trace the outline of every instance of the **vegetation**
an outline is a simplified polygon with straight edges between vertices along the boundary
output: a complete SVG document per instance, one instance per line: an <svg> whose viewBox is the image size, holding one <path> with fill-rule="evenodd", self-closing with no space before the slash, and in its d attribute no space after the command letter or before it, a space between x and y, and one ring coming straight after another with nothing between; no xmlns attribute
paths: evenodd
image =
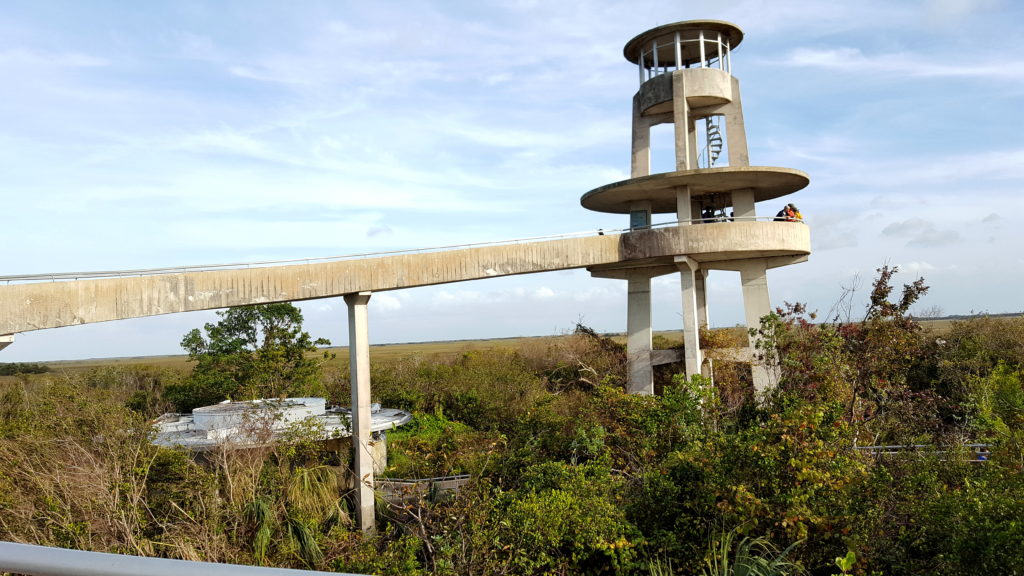
<svg viewBox="0 0 1024 576"><path fill-rule="evenodd" d="M197 328L191 331L182 339L182 346L196 364L188 380L167 388L167 398L183 413L197 407L213 404L225 399L244 400L282 396L322 396L324 391L321 381L321 361L308 355L319 351L317 347L330 343L322 338L314 340L301 328L302 312L290 302L232 308L217 313L222 318L218 323L204 325L205 337ZM324 351L321 360L329 359L330 355Z"/></svg>
<svg viewBox="0 0 1024 576"><path fill-rule="evenodd" d="M323 370L261 351L267 340L226 321L185 338L195 349L193 371L121 366L74 373L26 375L0 382L0 539L49 545L190 559L379 574L755 574L868 575L1017 573L1024 557L1024 318L973 318L955 322L940 334L922 328L910 311L928 291L923 281L893 288L893 269L882 268L862 319L817 321L799 304L765 318L759 330L761 355L780 364L776 391L756 402L742 366L716 361L714 381L662 373L657 397L625 395L622 346L583 328L571 335L507 347L379 359L372 365L375 400L414 412L413 423L389 434L389 476L405 478L468 474L472 480L455 497L413 499L379 506L380 530L371 537L352 531L347 454L324 451L299 428L290 444L209 454L202 460L151 445L144 419L181 400L211 390L239 396L321 391L337 401L349 395L344 358ZM734 347L737 334L708 332L709 347ZM863 448L876 444L924 446L886 456ZM296 341L312 342L295 321L284 329ZM966 443L988 444L985 462ZM307 347L304 356L319 367L323 356ZM259 314L245 320L265 331Z"/></svg>
<svg viewBox="0 0 1024 576"><path fill-rule="evenodd" d="M0 376L10 376L20 374L39 374L49 372L50 368L45 365L33 363L0 363Z"/></svg>

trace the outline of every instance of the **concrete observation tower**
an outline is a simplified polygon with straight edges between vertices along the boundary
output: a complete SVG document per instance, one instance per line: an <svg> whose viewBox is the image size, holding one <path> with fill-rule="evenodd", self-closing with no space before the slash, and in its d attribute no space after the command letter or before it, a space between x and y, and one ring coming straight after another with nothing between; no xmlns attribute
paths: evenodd
<svg viewBox="0 0 1024 576"><path fill-rule="evenodd" d="M631 178L589 191L581 199L582 206L594 211L629 214L629 228L639 243L651 242L651 234L675 233L686 254L588 267L594 277L625 279L628 283L628 386L631 393L653 394L653 365L679 358L652 350L651 278L679 272L681 283L686 375L710 374L710 361L700 351L699 327L708 324L707 277L709 270L727 270L740 272L746 325L753 328L771 311L766 274L767 269L805 261L810 251L809 231L802 223L777 222L771 217L757 217L757 203L784 197L809 185L807 174L790 168L750 166L738 80L732 74L732 55L743 39L742 31L731 23L709 20L676 22L648 30L627 42L623 55L639 69L639 89L633 98ZM675 171L651 174L651 127L665 123L674 125ZM751 341L748 348L730 351L730 357L751 363L755 390L759 395L772 385L774 367L757 363ZM652 214L676 214L675 229L652 226Z"/></svg>

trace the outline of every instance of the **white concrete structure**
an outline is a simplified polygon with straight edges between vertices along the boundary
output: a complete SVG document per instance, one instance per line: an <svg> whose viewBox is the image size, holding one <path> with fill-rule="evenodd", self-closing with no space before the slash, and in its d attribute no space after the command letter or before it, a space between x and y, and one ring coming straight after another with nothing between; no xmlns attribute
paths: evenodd
<svg viewBox="0 0 1024 576"><path fill-rule="evenodd" d="M156 420L154 443L166 447L180 447L199 452L211 450L224 446L243 447L263 445L275 441L294 424L310 419L317 423L321 441L352 436L354 417L350 410L343 408L327 408L325 398L286 398L230 402L197 408L191 414L173 413L165 414ZM366 409L370 414L367 434L385 432L411 421L411 414L401 410L383 408L375 405Z"/></svg>
<svg viewBox="0 0 1024 576"><path fill-rule="evenodd" d="M650 227L652 213L675 213L679 235L689 235L692 229L745 227L758 219L756 203L781 197L806 187L810 179L798 170L774 167L750 167L738 79L732 76L732 53L744 38L741 29L729 23L718 21L686 21L661 26L638 35L625 45L624 57L638 66L640 87L633 99L631 179L594 189L581 197L582 206L595 211L629 214L629 228L640 231ZM651 277L678 272L681 278L685 370L688 375L710 373L710 366L700 350L699 328L708 324L708 306L705 284L710 269L740 271L747 327L757 327L761 318L771 312L766 275L767 268L805 261L809 250L809 236L806 250L783 254L756 253L760 240L752 234L745 243L742 239L716 253L701 251L651 259L642 263L628 262L590 267L593 276L625 279L628 283L627 326L629 392L653 394L653 364L664 356L652 351ZM665 123L674 124L675 171L651 175L651 127ZM751 347L736 356L753 360L752 377L756 393L761 394L772 384L772 367L758 363ZM784 226L805 227L785 221Z"/></svg>

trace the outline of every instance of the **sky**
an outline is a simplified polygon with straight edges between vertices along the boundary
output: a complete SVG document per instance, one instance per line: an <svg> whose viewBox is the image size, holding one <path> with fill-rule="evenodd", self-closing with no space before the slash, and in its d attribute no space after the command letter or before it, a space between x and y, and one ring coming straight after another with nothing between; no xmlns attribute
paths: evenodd
<svg viewBox="0 0 1024 576"><path fill-rule="evenodd" d="M618 0L418 1L106 1L6 0L0 13L0 198L4 211L0 275L141 268L304 258L501 240L626 227L629 218L583 210L578 198L591 189L629 177L631 100L638 87L636 68L622 57L624 43L647 29L681 20L726 19L746 34L733 56L733 73L740 81L751 165L797 168L810 174L811 185L792 196L812 230L810 261L768 272L772 303L801 302L826 315L852 290L849 313L858 317L877 267L899 266L899 284L923 276L931 291L918 305L920 315L1023 311L1024 241L1022 186L1024 175L1024 4L1008 0L708 1ZM369 304L371 344L561 334L580 322L604 333L625 331L626 282L592 278L582 269L377 293ZM0 362L178 354L184 333L217 318L211 311L26 332L0 354ZM734 326L743 319L738 273L711 272L708 289L712 325ZM309 333L347 344L346 309L340 298L301 303ZM654 329L681 328L679 279L671 274L653 282ZM653 172L672 170L671 127L654 130ZM759 214L772 215L782 200L758 204Z"/></svg>

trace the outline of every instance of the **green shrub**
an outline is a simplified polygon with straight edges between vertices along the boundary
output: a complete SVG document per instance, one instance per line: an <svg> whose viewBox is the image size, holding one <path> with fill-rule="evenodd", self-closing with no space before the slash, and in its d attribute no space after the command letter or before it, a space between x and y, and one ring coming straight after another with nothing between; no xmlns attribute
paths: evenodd
<svg viewBox="0 0 1024 576"><path fill-rule="evenodd" d="M0 363L0 376L9 376L21 374L40 374L52 371L48 366L42 364L30 363Z"/></svg>
<svg viewBox="0 0 1024 576"><path fill-rule="evenodd" d="M511 570L522 573L566 573L589 574L622 573L636 567L637 549L642 543L641 533L626 519L623 509L616 504L623 483L610 475L610 469L596 465L574 466L557 462L529 468L523 475L524 480L522 489L500 495L499 511L490 529Z"/></svg>

